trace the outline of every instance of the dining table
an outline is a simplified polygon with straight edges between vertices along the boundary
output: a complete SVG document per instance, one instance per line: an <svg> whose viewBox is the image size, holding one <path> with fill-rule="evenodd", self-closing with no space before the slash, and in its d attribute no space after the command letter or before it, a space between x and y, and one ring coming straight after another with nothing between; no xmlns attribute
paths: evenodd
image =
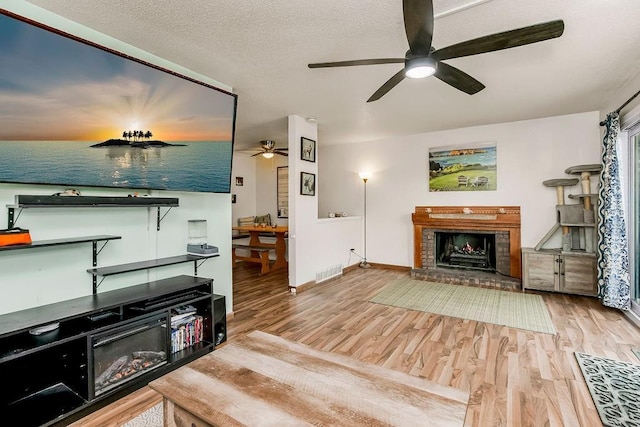
<svg viewBox="0 0 640 427"><path fill-rule="evenodd" d="M275 270L288 267L288 263L286 257L286 238L288 234L288 226L284 225L268 225L264 226L260 225L245 225L233 227L232 229L241 233L249 233L250 237L249 245L257 247L274 248L276 257L275 263L270 268L270 270ZM262 237L269 237L272 232L275 238L275 243L266 242L260 238Z"/></svg>

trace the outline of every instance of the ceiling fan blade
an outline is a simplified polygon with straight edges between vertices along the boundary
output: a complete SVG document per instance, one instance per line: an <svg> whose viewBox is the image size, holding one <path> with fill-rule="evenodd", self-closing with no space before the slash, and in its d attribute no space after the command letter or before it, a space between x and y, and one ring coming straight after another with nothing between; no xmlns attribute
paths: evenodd
<svg viewBox="0 0 640 427"><path fill-rule="evenodd" d="M288 153L279 151L275 150L277 151L274 151L274 153L280 155L284 156L288 156Z"/></svg>
<svg viewBox="0 0 640 427"><path fill-rule="evenodd" d="M434 17L432 0L403 0L403 10L405 30L410 49L413 54L421 54L428 55L430 51L432 40L434 24Z"/></svg>
<svg viewBox="0 0 640 427"><path fill-rule="evenodd" d="M372 102L378 100L398 84L405 78L404 69L403 68L380 87L366 102Z"/></svg>
<svg viewBox="0 0 640 427"><path fill-rule="evenodd" d="M436 69L435 77L459 90L471 95L472 95L486 88L483 84L457 68L441 62L439 62Z"/></svg>
<svg viewBox="0 0 640 427"><path fill-rule="evenodd" d="M404 63L404 58L380 58L378 59L368 59L345 61L332 62L316 63L308 64L308 68L320 68L339 67L350 66L369 65L373 65L395 63Z"/></svg>
<svg viewBox="0 0 640 427"><path fill-rule="evenodd" d="M256 153L250 156L251 157L253 157L263 154L263 152L259 152L257 153Z"/></svg>
<svg viewBox="0 0 640 427"><path fill-rule="evenodd" d="M560 20L548 22L486 36L463 42L434 51L431 56L439 60L443 60L468 56L517 47L559 37L563 34L564 28L564 22Z"/></svg>

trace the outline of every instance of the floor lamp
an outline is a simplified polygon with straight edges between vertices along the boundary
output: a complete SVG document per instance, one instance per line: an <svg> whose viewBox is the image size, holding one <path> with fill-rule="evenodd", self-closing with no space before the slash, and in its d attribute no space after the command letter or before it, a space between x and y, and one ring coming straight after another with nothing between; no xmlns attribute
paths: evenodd
<svg viewBox="0 0 640 427"><path fill-rule="evenodd" d="M363 180L364 184L364 256L359 265L360 268L370 268L370 264L367 261L367 202L366 198L367 190L367 183L369 176L369 174L365 172L360 172L359 175L362 180Z"/></svg>

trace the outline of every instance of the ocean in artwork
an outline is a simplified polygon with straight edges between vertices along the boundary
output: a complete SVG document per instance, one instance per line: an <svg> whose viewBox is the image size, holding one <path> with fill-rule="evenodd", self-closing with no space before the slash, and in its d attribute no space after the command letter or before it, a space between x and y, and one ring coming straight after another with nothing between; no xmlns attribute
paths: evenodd
<svg viewBox="0 0 640 427"><path fill-rule="evenodd" d="M222 193L229 193L233 146L231 141L171 141L171 144L185 144L181 146L174 146L141 148L124 146L96 147L90 146L103 141L0 141L0 182L13 182L41 184L58 184L68 186L89 186L110 187Z"/></svg>
<svg viewBox="0 0 640 427"><path fill-rule="evenodd" d="M430 151L430 156L438 162L443 168L458 164L467 165L477 164L484 166L496 166L496 160L497 156L496 149L496 145L492 146L479 146L478 148L464 149L450 149L438 151ZM461 152L465 152L467 154L461 154Z"/></svg>

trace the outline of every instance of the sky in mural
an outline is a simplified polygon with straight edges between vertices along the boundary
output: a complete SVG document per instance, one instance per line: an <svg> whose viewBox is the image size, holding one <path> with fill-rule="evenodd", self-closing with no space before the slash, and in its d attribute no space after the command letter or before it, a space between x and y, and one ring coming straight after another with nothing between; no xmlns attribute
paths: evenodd
<svg viewBox="0 0 640 427"><path fill-rule="evenodd" d="M234 98L226 94L94 47L0 14L0 140L13 141L99 141L121 137L124 131L134 130L151 131L154 139L166 141L230 141L232 137Z"/></svg>

